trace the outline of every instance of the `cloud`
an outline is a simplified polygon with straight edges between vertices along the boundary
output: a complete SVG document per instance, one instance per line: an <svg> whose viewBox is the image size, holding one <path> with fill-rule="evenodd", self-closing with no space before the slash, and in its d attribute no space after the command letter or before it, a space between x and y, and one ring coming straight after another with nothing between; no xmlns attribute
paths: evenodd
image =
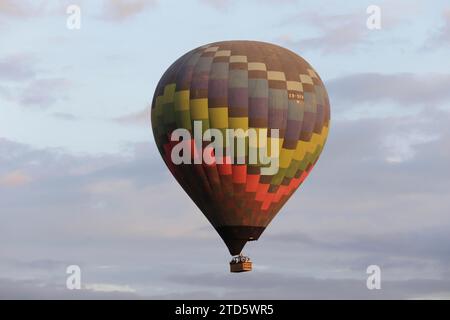
<svg viewBox="0 0 450 320"><path fill-rule="evenodd" d="M47 271L52 270L54 270L67 267L68 263L62 261L50 259L38 259L36 260L26 261L22 261L18 260L11 263L15 268L25 268L41 270Z"/></svg>
<svg viewBox="0 0 450 320"><path fill-rule="evenodd" d="M123 21L133 17L137 15L150 8L154 8L158 1L154 0L104 0L103 5L103 11L102 18L113 21Z"/></svg>
<svg viewBox="0 0 450 320"><path fill-rule="evenodd" d="M301 21L305 22L312 26L319 31L318 35L311 37L298 40L293 38L288 34L279 38L288 45L303 50L319 50L325 53L331 53L337 51L347 51L352 49L366 38L368 31L365 24L365 18L363 14L352 14L330 15L315 13L301 13L283 22L282 25L287 25Z"/></svg>
<svg viewBox="0 0 450 320"><path fill-rule="evenodd" d="M201 2L214 8L218 10L223 10L228 8L232 5L233 1L231 0L201 0Z"/></svg>
<svg viewBox="0 0 450 320"><path fill-rule="evenodd" d="M176 290L169 293L157 295L143 295L137 293L125 286L118 286L113 284L87 285L81 290L68 290L61 285L53 283L44 283L38 280L22 280L0 279L0 299L18 299L25 300L44 299L65 299L69 300L80 299L168 299L172 300L179 299L273 299L276 291L276 299L421 299L443 299L448 298L450 291L450 281L446 280L422 279L415 279L396 281L382 281L382 290L367 290L365 278L355 279L321 279L309 277L291 276L270 272L255 272L251 274L241 275L239 278L229 274L225 275L208 273L181 275L169 275L166 279L167 283L175 284L179 288L183 286L183 292Z"/></svg>
<svg viewBox="0 0 450 320"><path fill-rule="evenodd" d="M69 300L86 299L91 299L95 300L100 299L137 299L140 297L131 292L117 291L106 291L90 289L74 290L69 290L62 286L54 284L47 284L35 279L27 280L0 279L0 299L5 299L12 300L16 299L23 300L44 300L65 299ZM111 289L114 285L110 285Z"/></svg>
<svg viewBox="0 0 450 320"><path fill-rule="evenodd" d="M0 186L9 187L17 187L25 185L32 181L32 178L23 172L19 170L17 170L3 175L2 177L0 174Z"/></svg>
<svg viewBox="0 0 450 320"><path fill-rule="evenodd" d="M0 58L0 88L0 95L8 101L14 101L23 106L37 106L43 108L49 107L59 101L67 98L66 94L71 84L69 80L59 77L51 77L38 68L38 61L33 55L27 54L17 54Z"/></svg>
<svg viewBox="0 0 450 320"><path fill-rule="evenodd" d="M137 237L158 235L172 237L190 233L198 226L199 218L191 220L189 212L185 212L181 218L175 216L180 204L172 202L173 193L173 181L156 151L148 143L132 146L130 155L111 155L78 157L65 154L58 150L34 150L22 145L3 140L0 144L0 151L4 158L0 157L0 167L10 171L19 166L31 174L36 183L23 186L21 193L5 190L1 192L10 200L2 206L7 214L19 210L23 214L40 216L39 221L33 225L34 232L43 235L53 228L52 234L57 237L61 233L70 234L76 238L81 234L94 234L108 236L115 234L120 237ZM102 216L95 224L83 219L70 222L71 214ZM195 207L179 187L175 192L182 204L193 211ZM13 221L8 230L20 229L24 232L30 225L19 226ZM173 223L175 218L185 222L179 225ZM49 217L58 211L57 219ZM153 214L148 216L149 208L153 208ZM8 178L8 183L13 183L12 178ZM103 216L107 211L109 216ZM25 197L27 202L22 202ZM13 182L18 183L17 178Z"/></svg>
<svg viewBox="0 0 450 320"><path fill-rule="evenodd" d="M78 117L72 114L63 112L54 112L52 115L56 118L63 120L70 121L78 120Z"/></svg>
<svg viewBox="0 0 450 320"><path fill-rule="evenodd" d="M2 19L25 19L39 17L37 18L42 18L46 17L50 15L57 15L66 14L66 7L73 3L73 1L67 0L61 0L57 2L54 2L42 0L24 0L20 1L8 0L2 0L0 3L0 22ZM75 1L80 4L84 1L82 0Z"/></svg>
<svg viewBox="0 0 450 320"><path fill-rule="evenodd" d="M70 86L70 82L66 79L62 78L42 78L31 81L27 86L25 86L20 94L19 99L19 103L23 106L37 106L43 108L49 107L59 101L67 98L66 94L65 94Z"/></svg>
<svg viewBox="0 0 450 320"><path fill-rule="evenodd" d="M379 31L368 30L366 23L369 16L366 12L366 7L359 7L358 11L351 11L340 13L328 13L326 9L322 12L302 12L295 14L279 23L278 27L288 27L289 31L281 35L278 40L284 43L288 46L303 51L315 50L324 54L347 53L354 51L364 45L370 45L373 38ZM421 5L420 1L413 1L397 0L395 1L385 1L377 4L381 10L381 27L383 31L389 30L390 31L399 26L408 24L410 17L421 12ZM303 34L302 29L298 32L292 33L296 26L302 26L311 27L315 30L315 36L304 37L299 39L297 34ZM406 39L391 39L387 39L392 43L397 43Z"/></svg>
<svg viewBox="0 0 450 320"><path fill-rule="evenodd" d="M88 284L84 285L84 289L91 290L95 292L119 292L132 293L136 292L136 290L127 285L106 284L102 283L91 283L93 284Z"/></svg>
<svg viewBox="0 0 450 320"><path fill-rule="evenodd" d="M379 73L361 73L357 74L352 74L329 80L326 84L333 102L339 104L356 105L362 103L380 103L388 101L407 108L411 106L436 106L450 101L450 74L424 73L426 74L404 73L387 74Z"/></svg>
<svg viewBox="0 0 450 320"><path fill-rule="evenodd" d="M156 298L275 298L407 298L448 296L449 256L448 240L450 201L448 164L450 160L448 112L436 109L427 109L418 115L350 120L332 120L330 136L323 154L311 176L289 201L258 242L249 244L245 251L254 259L255 271L238 279L227 272L228 255L225 247L206 220L168 173L154 147L149 143L131 145L127 154L71 155L55 149L40 150L0 138L0 167L5 173L20 169L33 177L33 182L18 189L6 188L1 193L7 201L2 204L2 222L0 236L0 273L5 277L33 278L46 285L40 291L17 281L5 287L18 287L3 296L53 296L55 284L64 285L64 262L82 265L85 285L96 284L103 288L133 290L135 295ZM365 287L365 270L370 263L382 266L382 292L368 291ZM402 148L389 145L392 136L409 146L411 153L404 157ZM434 135L432 140L408 140L408 135ZM110 293L90 291L78 293L83 296ZM400 155L402 160L394 163L387 160ZM113 268L95 267L106 265L118 266ZM71 299L67 292L60 297ZM7 259L21 263L7 263Z"/></svg>
<svg viewBox="0 0 450 320"><path fill-rule="evenodd" d="M294 214L296 208L301 208L303 224L309 226L304 229L312 234L318 231L320 236L328 236L332 233L346 238L345 234L355 237L360 233L372 234L380 240L394 233L402 235L424 230L436 237L442 237L434 231L440 228L450 229L450 221L444 213L450 211L450 202L446 200L448 193L447 182L450 177L445 167L450 158L449 145L450 132L447 125L448 112L435 112L426 110L418 115L390 118L349 120L332 122L330 136L323 154L315 170L298 197L292 199L285 210ZM387 143L394 137L406 137L412 133L419 135L436 135L435 139L410 145L412 154L405 156L401 148L393 148ZM417 244L409 243L413 248L423 240L416 236ZM312 214L321 216L321 223L316 221ZM391 163L390 158L404 159L396 163ZM398 241L392 239L392 247ZM296 220L292 217L291 225ZM329 241L337 241L335 237ZM408 140L401 143L409 144Z"/></svg>
<svg viewBox="0 0 450 320"><path fill-rule="evenodd" d="M0 3L0 16L19 18L29 17L35 14L41 10L43 6L43 1L37 1L37 3L24 2L20 2L12 0L2 0Z"/></svg>
<svg viewBox="0 0 450 320"><path fill-rule="evenodd" d="M74 3L68 0L60 1L57 3L51 3L47 1L38 0L28 1L1 0L0 3L0 22L1 18L16 19L21 18L19 19L38 17L43 18L52 15L65 15L67 7ZM101 3L101 17L104 19L114 21L123 21L136 16L141 13L150 8L154 8L157 4L159 0L103 0ZM76 4L84 8L87 1L78 0L75 4Z"/></svg>
<svg viewBox="0 0 450 320"><path fill-rule="evenodd" d="M427 40L424 45L423 50L440 47L445 47L450 45L450 9L444 11L442 15L443 19L443 25L440 27L434 32L431 35Z"/></svg>
<svg viewBox="0 0 450 320"><path fill-rule="evenodd" d="M345 235L338 238L320 238L312 234L297 232L274 234L268 237L283 243L297 243L306 248L318 250L322 250L339 252L351 247L354 252L358 252L376 257L377 263L386 266L394 263L400 259L410 261L414 264L421 260L430 260L438 262L444 267L450 264L450 236L448 232L448 226L436 226L432 228L426 228L405 232L387 232L381 237L371 234L353 234L347 237Z"/></svg>
<svg viewBox="0 0 450 320"><path fill-rule="evenodd" d="M19 81L28 80L34 78L36 74L36 70L35 65L36 59L32 56L28 54L18 54L14 55L8 56L0 58L0 80L5 81L11 81L15 82Z"/></svg>
<svg viewBox="0 0 450 320"><path fill-rule="evenodd" d="M226 10L238 5L240 1L232 0L199 0L200 2L217 10L220 11ZM290 4L295 3L296 0L253 0L254 3L261 4L274 5L278 6L286 4Z"/></svg>
<svg viewBox="0 0 450 320"><path fill-rule="evenodd" d="M150 106L149 106L144 109L140 111L129 114L115 118L114 120L119 123L121 124L128 125L137 125L141 126L144 125L148 126L150 122Z"/></svg>
<svg viewBox="0 0 450 320"><path fill-rule="evenodd" d="M450 295L450 280L443 281L430 279L416 279L397 281L382 281L382 290L368 290L366 286L366 279L364 275L359 279L335 279L294 276L271 272L254 272L241 277L233 277L233 275L224 275L209 273L194 275L171 275L168 280L181 284L185 284L192 287L215 288L216 296L209 294L209 298L216 299L274 299L274 296L278 299L411 299L434 294L436 298L444 298ZM189 299L190 292L182 296L174 294L164 297L168 299L178 298L183 299ZM208 294L204 294L203 299L208 298Z"/></svg>

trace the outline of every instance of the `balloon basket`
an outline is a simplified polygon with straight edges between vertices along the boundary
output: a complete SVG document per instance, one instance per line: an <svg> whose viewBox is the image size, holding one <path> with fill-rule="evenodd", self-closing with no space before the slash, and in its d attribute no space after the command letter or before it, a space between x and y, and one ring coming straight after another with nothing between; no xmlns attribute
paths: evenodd
<svg viewBox="0 0 450 320"><path fill-rule="evenodd" d="M230 263L230 272L234 273L243 272L247 272L252 270L252 263L249 258L241 255L240 256L234 257Z"/></svg>

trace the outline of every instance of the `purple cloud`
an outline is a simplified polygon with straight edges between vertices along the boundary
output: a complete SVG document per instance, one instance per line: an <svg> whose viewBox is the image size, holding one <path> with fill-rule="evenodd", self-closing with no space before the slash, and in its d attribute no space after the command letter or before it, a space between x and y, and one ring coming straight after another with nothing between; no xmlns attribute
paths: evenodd
<svg viewBox="0 0 450 320"><path fill-rule="evenodd" d="M23 106L34 106L47 107L66 97L66 93L71 83L66 78L44 77L37 66L37 59L33 56L29 54L17 54L0 58L0 95L7 100L11 101L15 101Z"/></svg>
<svg viewBox="0 0 450 320"><path fill-rule="evenodd" d="M366 12L366 7L362 6L358 11L336 14L328 14L325 12L302 12L294 15L278 24L279 27L289 26L289 33L280 36L279 39L287 45L302 50L317 50L323 53L328 54L338 52L349 52L361 45L370 43L371 39L370 32L375 32L368 29L366 25L366 21L369 16ZM420 11L420 4L416 1L410 1L398 0L396 1L384 2L379 5L382 13L381 18L381 26L383 30L390 30L402 24L408 23L409 15L415 14ZM317 35L298 39L292 33L296 26L307 25L313 27L316 31ZM397 43L407 39L392 39L389 41Z"/></svg>
<svg viewBox="0 0 450 320"><path fill-rule="evenodd" d="M123 21L135 16L147 10L156 6L158 0L105 0L103 3L103 9L102 18L113 21Z"/></svg>
<svg viewBox="0 0 450 320"><path fill-rule="evenodd" d="M20 19L33 17L45 14L50 12L53 4L49 2L40 0L26 1L2 0L0 3L0 18L15 18Z"/></svg>
<svg viewBox="0 0 450 320"><path fill-rule="evenodd" d="M38 106L44 108L48 107L60 100L65 99L67 91L71 83L67 80L62 78L44 78L40 79L34 80L25 87L20 94L19 103L24 106Z"/></svg>
<svg viewBox="0 0 450 320"><path fill-rule="evenodd" d="M212 7L220 11L221 10L229 9L230 8L234 5L239 3L239 1L233 0L200 0L200 2ZM284 4L291 4L296 2L296 0L252 0L257 4L277 5L278 6Z"/></svg>
<svg viewBox="0 0 450 320"><path fill-rule="evenodd" d="M36 75L36 70L35 66L36 60L35 58L28 54L16 54L0 58L0 80L7 81L19 81L28 80L32 78Z"/></svg>
<svg viewBox="0 0 450 320"><path fill-rule="evenodd" d="M19 1L9 0L4 0L0 1L0 15L2 16L17 17L25 17L29 15L30 15L30 10L25 3Z"/></svg>

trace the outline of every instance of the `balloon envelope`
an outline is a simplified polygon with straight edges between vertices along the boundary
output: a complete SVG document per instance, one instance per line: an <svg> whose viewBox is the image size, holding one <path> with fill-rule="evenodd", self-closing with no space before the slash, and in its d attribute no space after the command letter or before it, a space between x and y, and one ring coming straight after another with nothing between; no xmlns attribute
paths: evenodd
<svg viewBox="0 0 450 320"><path fill-rule="evenodd" d="M176 179L221 236L233 256L239 254L248 240L257 240L276 214L306 178L318 159L327 138L330 116L329 98L320 77L304 59L291 51L272 44L253 41L225 41L210 44L197 48L185 54L169 67L160 80L155 92L151 110L152 127L157 146L166 164ZM225 134L227 129L253 129L267 137L267 143L263 146L246 138L245 153L240 159L237 152L228 157L222 156L226 161L209 163L174 163L172 153L177 142L170 138L176 129L184 128L194 136L195 123L201 124L201 134L210 129L217 129ZM277 170L271 174L264 171L268 163L250 162L252 149L269 149L275 139L278 143ZM193 138L189 143L192 151L191 160L203 152L210 142L196 145ZM274 134L271 129L278 129L278 137ZM224 152L230 149L230 145L225 144ZM219 156L212 151L212 157Z"/></svg>

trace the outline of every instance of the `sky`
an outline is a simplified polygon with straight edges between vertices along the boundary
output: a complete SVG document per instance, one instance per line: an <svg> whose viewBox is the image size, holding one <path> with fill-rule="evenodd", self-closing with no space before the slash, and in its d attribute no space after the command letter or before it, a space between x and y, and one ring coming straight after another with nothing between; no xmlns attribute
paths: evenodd
<svg viewBox="0 0 450 320"><path fill-rule="evenodd" d="M450 6L446 0L325 1L275 0L140 0L62 1L0 0L0 298L128 299L257 298L316 299L450 299L450 126ZM149 118L149 105L159 78L172 62L189 50L213 41L248 39L275 43L298 53L312 65L324 81L330 97L331 127L328 141L315 169L257 242L249 243L244 250L254 261L253 272L233 275L228 272L229 253L222 241L167 170L154 145ZM66 267L78 264L82 271L82 290L66 290ZM377 264L381 270L381 290L366 289L366 267ZM381 29L369 30L366 25L368 6L377 4L381 11ZM81 8L81 29L67 29L67 6L74 4Z"/></svg>

